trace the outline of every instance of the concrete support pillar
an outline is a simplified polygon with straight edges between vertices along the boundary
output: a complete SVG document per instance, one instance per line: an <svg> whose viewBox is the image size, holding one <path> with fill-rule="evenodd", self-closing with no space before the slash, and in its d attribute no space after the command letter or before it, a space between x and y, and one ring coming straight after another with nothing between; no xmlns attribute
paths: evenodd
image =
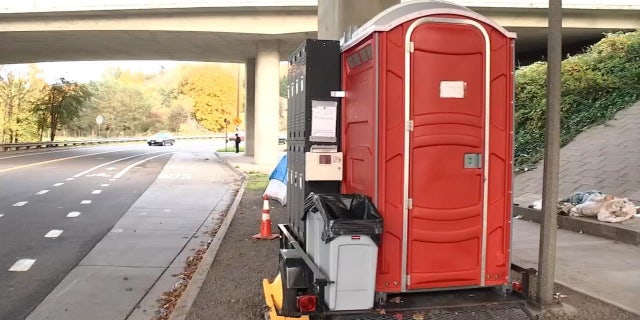
<svg viewBox="0 0 640 320"><path fill-rule="evenodd" d="M318 39L331 40L339 40L350 28L354 29L362 25L377 14L394 5L400 3L400 0L351 0L347 1L343 0L318 0Z"/></svg>
<svg viewBox="0 0 640 320"><path fill-rule="evenodd" d="M255 144L255 133L254 129L255 123L255 84L256 80L255 63L256 65L255 59L250 59L245 64L246 94L245 123L246 132L245 133L245 155L250 156L254 156Z"/></svg>
<svg viewBox="0 0 640 320"><path fill-rule="evenodd" d="M278 134L279 112L279 45L277 41L259 41L257 47L257 56L255 66L255 96L254 149L254 162L257 164L276 164L278 160Z"/></svg>

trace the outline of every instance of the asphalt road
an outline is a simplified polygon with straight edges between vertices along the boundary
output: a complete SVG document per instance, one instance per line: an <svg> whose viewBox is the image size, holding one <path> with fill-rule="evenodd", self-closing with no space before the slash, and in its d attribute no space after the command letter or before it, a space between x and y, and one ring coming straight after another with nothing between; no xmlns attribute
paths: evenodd
<svg viewBox="0 0 640 320"><path fill-rule="evenodd" d="M206 149L211 151L212 143L184 142L179 141L174 147L151 147L144 145L123 145L68 149L30 153L0 153L0 320L23 320L105 235L151 184L175 151L202 147L206 143Z"/></svg>

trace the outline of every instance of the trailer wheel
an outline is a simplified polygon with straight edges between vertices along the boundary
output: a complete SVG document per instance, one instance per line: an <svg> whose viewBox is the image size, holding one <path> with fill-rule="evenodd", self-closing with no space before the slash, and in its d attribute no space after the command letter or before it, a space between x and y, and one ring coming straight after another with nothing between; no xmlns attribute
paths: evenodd
<svg viewBox="0 0 640 320"><path fill-rule="evenodd" d="M502 296L506 296L510 294L511 293L511 289L509 285L501 285L493 288L496 293Z"/></svg>
<svg viewBox="0 0 640 320"><path fill-rule="evenodd" d="M387 293L380 292L376 292L375 295L375 300L376 305L382 307L386 305L387 297Z"/></svg>

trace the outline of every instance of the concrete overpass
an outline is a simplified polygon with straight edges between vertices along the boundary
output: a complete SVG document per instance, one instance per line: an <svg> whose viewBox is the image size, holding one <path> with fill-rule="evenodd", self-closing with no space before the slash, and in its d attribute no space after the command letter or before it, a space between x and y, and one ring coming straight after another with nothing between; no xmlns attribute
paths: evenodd
<svg viewBox="0 0 640 320"><path fill-rule="evenodd" d="M276 161L277 135L279 82L278 61L286 58L304 38L338 39L349 29L362 24L373 16L400 0L179 0L97 0L89 2L78 0L55 2L47 0L34 0L26 2L7 2L0 5L0 64L58 61L125 60L170 60L236 62L247 64L247 154L254 155L256 163L272 163ZM602 32L614 30L628 30L640 28L640 4L635 0L564 0L564 31L565 43L578 45L601 37ZM546 46L546 0L455 0L457 4L465 5L519 34L517 49L520 54L536 51Z"/></svg>

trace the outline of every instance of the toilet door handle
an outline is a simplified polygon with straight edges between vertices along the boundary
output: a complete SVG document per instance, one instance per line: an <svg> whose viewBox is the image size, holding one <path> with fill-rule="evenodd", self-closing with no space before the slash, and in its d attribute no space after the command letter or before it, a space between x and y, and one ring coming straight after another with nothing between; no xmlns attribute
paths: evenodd
<svg viewBox="0 0 640 320"><path fill-rule="evenodd" d="M463 162L464 168L473 169L478 169L482 168L482 154L480 153L465 153L464 156Z"/></svg>

